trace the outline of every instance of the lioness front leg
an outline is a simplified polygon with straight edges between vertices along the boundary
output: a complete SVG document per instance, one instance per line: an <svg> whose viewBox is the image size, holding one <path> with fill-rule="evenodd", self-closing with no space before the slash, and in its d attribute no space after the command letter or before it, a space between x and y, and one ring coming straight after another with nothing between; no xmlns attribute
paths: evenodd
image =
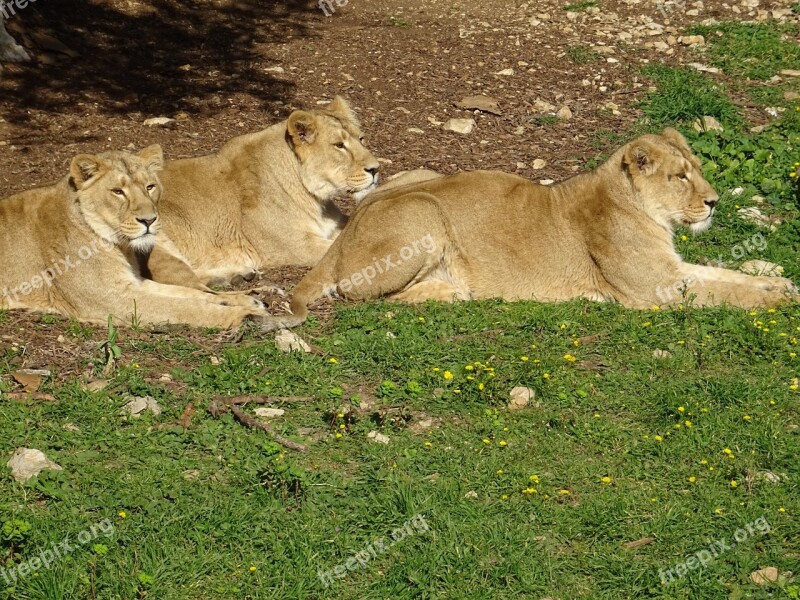
<svg viewBox="0 0 800 600"><path fill-rule="evenodd" d="M165 322L180 323L198 327L209 327L230 328L238 326L248 317L262 318L268 316L262 305L258 300L248 297L248 306L236 305L231 302L231 296L220 296L188 288L161 284L148 280L144 280L129 286L121 296L122 314L119 305L107 312L118 316L137 317L140 323L152 324Z"/></svg>
<svg viewBox="0 0 800 600"><path fill-rule="evenodd" d="M789 279L773 277L753 276L727 269L700 265L682 264L678 281L655 292L660 301L665 304L680 304L683 300L683 296L694 296L695 306L715 306L725 303L744 308L771 307L800 299L795 285Z"/></svg>

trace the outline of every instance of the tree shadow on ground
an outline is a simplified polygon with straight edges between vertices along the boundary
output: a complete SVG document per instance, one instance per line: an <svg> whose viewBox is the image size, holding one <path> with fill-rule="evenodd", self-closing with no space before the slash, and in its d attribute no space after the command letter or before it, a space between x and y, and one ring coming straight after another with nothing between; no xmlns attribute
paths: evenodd
<svg viewBox="0 0 800 600"><path fill-rule="evenodd" d="M24 126L31 110L53 113L75 110L80 103L97 112L115 114L135 112L151 115L172 114L178 109L191 113L216 113L224 95L245 94L265 103L288 99L293 91L293 84L276 78L265 69L277 63L272 45L296 36L309 36L308 21L320 14L315 4L305 0L234 0L228 3L215 0L157 0L127 3L92 0L42 0L18 12L19 16L8 21L8 29L31 51L34 61L10 68L0 82L0 108L8 122Z"/></svg>

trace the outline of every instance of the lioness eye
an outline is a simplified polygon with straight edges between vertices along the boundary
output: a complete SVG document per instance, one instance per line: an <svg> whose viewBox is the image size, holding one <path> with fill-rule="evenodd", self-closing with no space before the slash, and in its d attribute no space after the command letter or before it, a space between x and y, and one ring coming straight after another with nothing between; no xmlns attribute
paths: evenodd
<svg viewBox="0 0 800 600"><path fill-rule="evenodd" d="M365 144L365 136L364 138L363 136L359 138L360 143Z"/></svg>
<svg viewBox="0 0 800 600"><path fill-rule="evenodd" d="M156 187L156 185L151 183L152 184L147 185L146 190L149 192L153 191Z"/></svg>
<svg viewBox="0 0 800 600"><path fill-rule="evenodd" d="M344 142L339 142L333 145L339 149L344 149L345 147L345 146Z"/></svg>
<svg viewBox="0 0 800 600"><path fill-rule="evenodd" d="M683 174L678 175L679 179L686 181L688 180L688 175L685 173L681 173Z"/></svg>
<svg viewBox="0 0 800 600"><path fill-rule="evenodd" d="M120 196L124 196L124 191L120 188L115 188L111 190L113 194Z"/></svg>

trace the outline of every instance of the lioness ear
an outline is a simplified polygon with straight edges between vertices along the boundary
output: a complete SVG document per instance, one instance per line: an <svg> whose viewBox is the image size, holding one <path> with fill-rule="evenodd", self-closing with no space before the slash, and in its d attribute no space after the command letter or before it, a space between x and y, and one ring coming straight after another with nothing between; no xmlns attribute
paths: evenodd
<svg viewBox="0 0 800 600"><path fill-rule="evenodd" d="M81 189L91 179L100 172L104 164L97 156L82 154L73 158L70 168L70 175L77 189Z"/></svg>
<svg viewBox="0 0 800 600"><path fill-rule="evenodd" d="M288 120L288 132L292 139L294 145L312 144L316 138L317 130L317 122L315 117L310 113L303 111L294 111L290 116Z"/></svg>
<svg viewBox="0 0 800 600"><path fill-rule="evenodd" d="M670 127L668 127L663 130L664 131L660 134L670 142L680 148L691 152L687 142L683 135L675 129Z"/></svg>
<svg viewBox="0 0 800 600"><path fill-rule="evenodd" d="M631 143L625 153L625 160L626 164L631 166L640 172L645 175L652 175L657 170L658 166L656 158L654 155L653 148L648 144L638 141Z"/></svg>
<svg viewBox="0 0 800 600"><path fill-rule="evenodd" d="M162 148L158 143L145 148L138 153L138 156L144 161L146 168L154 170L162 170L164 161Z"/></svg>
<svg viewBox="0 0 800 600"><path fill-rule="evenodd" d="M359 126L359 122L353 110L347 101L343 97L336 95L326 108L326 111L341 119L349 122L358 127Z"/></svg>

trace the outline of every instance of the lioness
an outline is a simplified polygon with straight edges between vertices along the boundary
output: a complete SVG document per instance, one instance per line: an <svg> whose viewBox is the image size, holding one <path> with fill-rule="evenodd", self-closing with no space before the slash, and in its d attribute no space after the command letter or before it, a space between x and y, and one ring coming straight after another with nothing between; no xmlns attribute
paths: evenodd
<svg viewBox="0 0 800 600"><path fill-rule="evenodd" d="M343 192L352 193L358 198L372 190L377 184L379 163L365 147L357 119L345 100L337 96L325 109L316 111L294 111L287 119L260 132L233 138L214 155L167 162L161 176L166 193L160 207L164 230L202 282L206 284L224 285L237 275L249 279L257 270L279 266L312 266L320 260L347 220L333 202L333 197Z"/></svg>
<svg viewBox="0 0 800 600"><path fill-rule="evenodd" d="M703 306L727 303L742 307L772 306L798 296L789 279L751 276L730 270L684 263L675 251L672 230L682 224L697 233L709 227L718 196L701 174L700 165L679 132L668 128L660 135L643 135L618 150L601 167L548 188L505 173L480 171L452 175L373 194L358 209L324 258L295 288L291 305L293 315L272 319L270 327L292 327L307 317L307 305L322 295L336 291L351 299L372 299L384 296L404 301L472 299L500 297L509 300L530 299L551 302L580 298L618 302L626 307L641 308L685 302L685 296L694 296L694 304Z"/></svg>
<svg viewBox="0 0 800 600"><path fill-rule="evenodd" d="M69 175L52 185L27 191L0 201L0 308L60 313L86 322L105 323L109 315L129 322L134 319L143 324L164 322L183 323L196 326L229 328L237 325L249 316L260 317L267 315L260 302L245 295L220 296L184 287L162 284L142 278L139 267L155 244L160 243L159 222L156 205L163 192L157 174L163 163L162 148L155 144L136 155L124 152L111 152L98 155L79 155L72 160ZM174 263L179 274L184 265Z"/></svg>

